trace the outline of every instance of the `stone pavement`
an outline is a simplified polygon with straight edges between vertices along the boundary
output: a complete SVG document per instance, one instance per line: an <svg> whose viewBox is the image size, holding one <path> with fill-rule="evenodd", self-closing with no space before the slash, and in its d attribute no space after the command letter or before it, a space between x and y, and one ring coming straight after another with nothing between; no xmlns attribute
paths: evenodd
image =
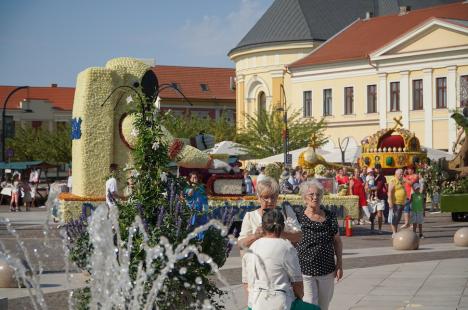
<svg viewBox="0 0 468 310"><path fill-rule="evenodd" d="M375 267L361 268L345 270L345 277L335 285L335 291L329 310L359 309L364 310L397 310L404 309L447 310L468 309L468 257L464 258L386 265ZM232 295L227 298L225 304L227 310L238 310L246 308L246 298L245 293L241 285L235 285L228 288Z"/></svg>
<svg viewBox="0 0 468 310"><path fill-rule="evenodd" d="M453 245L453 234L460 227L468 226L468 223L453 223L449 214L427 214L424 226L425 239L421 240L420 249L416 251L396 251L392 249L391 236L388 225L384 226L385 233L381 235L371 234L368 225L356 226L353 237L343 237L345 277L336 286L331 309L468 309L468 248L458 248ZM48 249L43 246L43 225L47 220L47 212L43 209L34 209L30 212L10 213L6 207L0 206L0 217L4 216L9 217L21 239L29 250L38 249L40 253L50 250L52 255L43 260L45 273L42 278L42 284L49 309L63 309L67 307L67 297L63 258L61 249L62 243L55 222L51 226ZM225 302L227 309L245 309L245 294L240 284L240 256L236 246L221 271L231 286L223 288L232 292L236 296L235 300L228 297ZM9 309L32 309L25 289L0 289L0 298L9 297ZM16 241L6 230L4 226L0 225L0 241L9 249L15 253ZM83 286L85 278L82 274L74 274L73 288Z"/></svg>

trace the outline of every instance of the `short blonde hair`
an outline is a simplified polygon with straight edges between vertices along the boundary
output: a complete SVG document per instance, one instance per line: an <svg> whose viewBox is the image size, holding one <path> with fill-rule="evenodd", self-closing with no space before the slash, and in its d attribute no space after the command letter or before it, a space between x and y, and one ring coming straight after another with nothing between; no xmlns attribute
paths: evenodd
<svg viewBox="0 0 468 310"><path fill-rule="evenodd" d="M258 195L266 195L273 196L277 197L279 194L279 186L277 182L274 178L270 177L267 176L258 182L256 190Z"/></svg>
<svg viewBox="0 0 468 310"><path fill-rule="evenodd" d="M315 179L308 180L301 183L300 188L300 193L303 199L304 199L306 193L309 189L310 188L314 187L318 190L320 197L323 197L324 192L324 188L322 184L316 179L314 178Z"/></svg>

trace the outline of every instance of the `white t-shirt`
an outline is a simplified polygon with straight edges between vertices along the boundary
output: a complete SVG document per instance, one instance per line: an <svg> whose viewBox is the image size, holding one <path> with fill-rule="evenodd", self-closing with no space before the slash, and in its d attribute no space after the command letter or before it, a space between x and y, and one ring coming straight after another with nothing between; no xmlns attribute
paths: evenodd
<svg viewBox="0 0 468 310"><path fill-rule="evenodd" d="M247 235L254 234L258 227L261 227L262 223L262 218L259 212L259 209L246 213L243 219L241 229L238 240L241 240L247 236ZM284 231L289 232L301 232L301 227L298 221L295 213L290 206L285 208L286 212L287 218L285 218L285 227Z"/></svg>
<svg viewBox="0 0 468 310"><path fill-rule="evenodd" d="M114 193L118 193L117 188L117 181L115 177L110 177L106 182L106 189L105 193L106 197L106 202L108 206L115 206L115 201L111 200L109 196Z"/></svg>
<svg viewBox="0 0 468 310"><path fill-rule="evenodd" d="M72 188L72 176L69 176L67 182L67 186L69 189L70 192Z"/></svg>
<svg viewBox="0 0 468 310"><path fill-rule="evenodd" d="M264 237L257 240L251 245L250 249L253 253L249 252L244 255L242 259L242 282L248 284L249 292L249 305L252 305L253 301L257 300L258 294L262 290L271 290L282 291L291 297L294 297L291 282L302 282L302 274L296 249L292 245L288 240L277 238L268 238ZM261 307L263 302L257 301L255 306Z"/></svg>

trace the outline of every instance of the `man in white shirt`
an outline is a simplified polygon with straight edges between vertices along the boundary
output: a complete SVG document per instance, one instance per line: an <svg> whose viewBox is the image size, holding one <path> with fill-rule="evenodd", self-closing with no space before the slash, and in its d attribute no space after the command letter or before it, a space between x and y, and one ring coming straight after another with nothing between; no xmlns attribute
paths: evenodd
<svg viewBox="0 0 468 310"><path fill-rule="evenodd" d="M110 165L110 175L109 179L105 182L106 204L110 207L115 207L117 199L121 197L119 195L118 193L117 180L115 176L117 172L118 166L118 165L114 163Z"/></svg>

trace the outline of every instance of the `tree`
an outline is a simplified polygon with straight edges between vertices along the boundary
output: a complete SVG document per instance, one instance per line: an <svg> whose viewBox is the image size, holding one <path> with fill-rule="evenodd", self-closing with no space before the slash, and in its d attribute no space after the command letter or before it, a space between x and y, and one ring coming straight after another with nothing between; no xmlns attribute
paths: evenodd
<svg viewBox="0 0 468 310"><path fill-rule="evenodd" d="M213 135L216 142L225 141L231 141L235 139L236 134L235 125L231 122L222 114L219 118L215 120L208 118L203 118L195 116L177 116L167 113L162 123L169 132L174 136L178 138L183 138L187 139L195 136L201 132Z"/></svg>
<svg viewBox="0 0 468 310"><path fill-rule="evenodd" d="M16 131L15 137L11 138L6 141L6 147L14 150L14 155L12 160L17 161L23 161L42 160L52 164L67 163L71 162L71 152L72 142L70 136L70 126L68 125L53 131L45 130L41 128L36 129L31 127L19 128Z"/></svg>
<svg viewBox="0 0 468 310"><path fill-rule="evenodd" d="M284 143L283 140L283 132L284 124L281 113L265 110L253 115L244 114L248 123L245 128L239 132L236 139L253 158L261 158L271 156L283 152ZM301 119L301 112L298 110L288 114L289 149L292 150L307 146L314 134L314 145L318 147L327 143L327 138L324 133L326 124L323 118L317 121L313 118Z"/></svg>

